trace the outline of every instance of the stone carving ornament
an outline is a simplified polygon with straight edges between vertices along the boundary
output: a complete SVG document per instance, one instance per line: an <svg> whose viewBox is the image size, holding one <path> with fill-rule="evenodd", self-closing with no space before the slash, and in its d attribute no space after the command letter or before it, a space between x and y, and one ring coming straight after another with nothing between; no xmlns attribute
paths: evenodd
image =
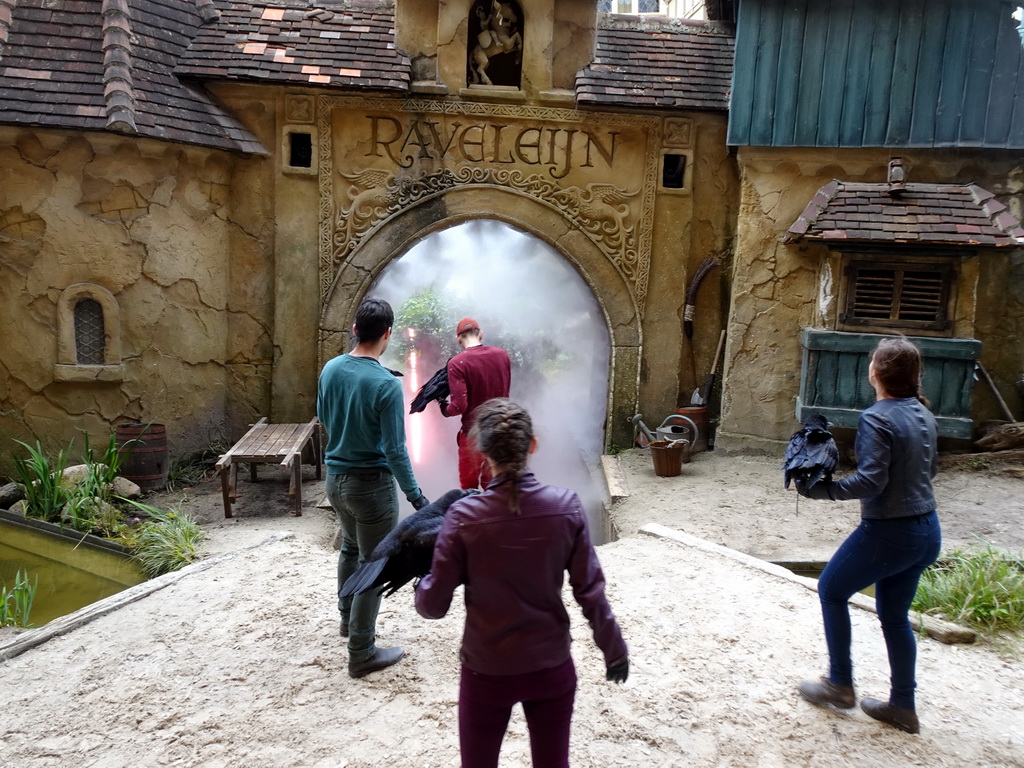
<svg viewBox="0 0 1024 768"><path fill-rule="evenodd" d="M515 64L520 65L523 45L522 35L518 30L519 18L511 4L491 0L489 9L486 1L476 6L475 11L481 26L475 44L471 50L469 67L471 84L494 85L487 72L491 59L498 55L515 52Z"/></svg>
<svg viewBox="0 0 1024 768"><path fill-rule="evenodd" d="M439 170L418 176L398 175L387 169L367 169L350 173L335 169L331 151L330 117L332 109L375 110L402 113L472 114L490 117L528 118L578 124L584 117L574 110L413 100L361 99L357 97L322 96L318 101L320 204L320 273L321 305L327 303L337 273L368 235L388 218L430 196L468 185L488 185L507 188L531 197L559 211L594 242L631 286L638 311L643 314L648 282L655 192L659 170L652 147L661 145L660 121L636 115L603 115L606 123L644 127L647 131L647 161L641 188L632 191L605 181L563 187L550 177L506 168L481 165ZM635 214L628 203L640 195L640 212Z"/></svg>

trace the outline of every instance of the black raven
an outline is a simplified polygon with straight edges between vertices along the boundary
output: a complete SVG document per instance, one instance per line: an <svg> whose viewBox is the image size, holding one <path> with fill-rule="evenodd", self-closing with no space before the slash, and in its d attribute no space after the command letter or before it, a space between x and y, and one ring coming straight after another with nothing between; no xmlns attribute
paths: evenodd
<svg viewBox="0 0 1024 768"><path fill-rule="evenodd" d="M438 370L420 389L412 401L410 409L410 413L422 412L432 400L444 401L449 397L450 393L448 378L447 363Z"/></svg>
<svg viewBox="0 0 1024 768"><path fill-rule="evenodd" d="M830 481L838 460L838 449L832 434L829 430L827 421L821 414L814 414L807 419L802 429L793 434L786 448L783 465L785 489L789 488L791 480L795 480L799 490L806 491L818 483Z"/></svg>
<svg viewBox="0 0 1024 768"><path fill-rule="evenodd" d="M414 579L425 575L430 571L435 540L440 530L444 515L452 503L476 491L455 489L449 491L432 503L414 513L400 523L376 546L368 559L346 580L339 593L339 597L353 596L378 587L383 596L389 596Z"/></svg>

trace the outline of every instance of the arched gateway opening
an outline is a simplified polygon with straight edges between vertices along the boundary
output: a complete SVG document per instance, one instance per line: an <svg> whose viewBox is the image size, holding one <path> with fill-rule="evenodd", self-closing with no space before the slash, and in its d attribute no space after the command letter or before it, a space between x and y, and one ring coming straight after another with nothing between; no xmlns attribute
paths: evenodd
<svg viewBox="0 0 1024 768"><path fill-rule="evenodd" d="M525 406L532 416L540 445L530 464L541 481L572 487L599 507L601 502L590 473L602 450L607 409L611 347L606 317L587 284L561 254L539 238L494 219L476 219L427 235L385 267L366 294L390 301L396 312L395 335L381 363L404 373L403 382L409 401L421 385L458 350L453 328L461 317L473 317L484 331L484 343L506 348L512 360L511 397ZM460 418L444 418L433 402L424 412L406 416L408 447L418 478L429 498L458 485L456 441Z"/></svg>
<svg viewBox="0 0 1024 768"><path fill-rule="evenodd" d="M550 342L570 348L563 358L551 350L547 360L513 373L513 393L532 411L545 451L531 462L542 480L575 488L588 495L588 508L600 508L601 487L590 479L585 461L595 459L607 443L627 444L632 430L627 418L635 411L639 372L640 325L630 280L593 240L560 211L526 195L492 186L452 189L408 207L380 224L338 265L326 294L320 324L319 363L348 350L355 309L364 297L397 290L387 297L398 311L418 287L401 281L415 273L421 290L453 279L456 287L480 298L452 300L450 310L455 316L443 342L454 345L454 321L469 315L484 325L485 342L498 343L517 326L539 332L533 323L543 321ZM425 466L423 482L428 494L454 487L456 475L455 419L442 419L433 404L424 419L421 439L432 448L421 459L444 465L445 475ZM469 251L473 265L456 269L454 255L459 248ZM429 362L425 355L419 384L445 360ZM409 361L389 357L390 367L406 371ZM558 380L548 391L536 381L547 376ZM549 456L550 452L568 458L560 465ZM546 314L533 309L535 299L545 305ZM444 346L439 344L434 358L444 358ZM475 280L485 287L478 291L468 288ZM506 310L492 317L491 309L500 307ZM603 533L595 527L595 539Z"/></svg>

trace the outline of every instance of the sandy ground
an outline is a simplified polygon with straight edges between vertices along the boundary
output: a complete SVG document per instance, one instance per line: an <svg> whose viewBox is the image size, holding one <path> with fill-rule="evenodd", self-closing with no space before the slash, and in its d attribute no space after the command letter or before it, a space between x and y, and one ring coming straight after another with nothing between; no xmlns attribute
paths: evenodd
<svg viewBox="0 0 1024 768"><path fill-rule="evenodd" d="M222 519L216 482L190 489L188 505L204 522L208 558L235 552L202 571L194 567L160 590L0 664L0 766L279 766L423 768L458 765L456 710L461 606L437 623L418 618L407 589L384 602L378 628L381 643L403 645L408 655L397 666L357 681L347 677L344 642L337 636L332 513L314 506L320 495L313 480L303 488L309 504L299 519L288 514L282 477L251 485L244 478L235 520ZM984 645L948 646L924 637L919 644L919 701L923 733L913 737L873 721L857 710L842 713L813 707L797 697L794 684L823 671L824 653L817 598L812 590L739 562L710 546L694 546L637 532L651 521L768 559L825 559L856 522L854 510L796 499L780 490L777 462L699 454L677 478L655 478L647 453L630 450L616 460L629 496L615 501L613 516L622 538L599 549L613 605L631 649L632 675L622 687L603 681L603 665L578 610L573 608L574 655L580 679L571 747L574 766L749 766L758 768L878 766L1024 766L1024 663ZM1024 482L996 468L940 474L939 494L948 545L982 534L1003 548L1021 547ZM858 689L866 695L885 696L887 670L877 617L856 608L853 612ZM502 766L529 766L528 743L522 716L516 711L503 749Z"/></svg>

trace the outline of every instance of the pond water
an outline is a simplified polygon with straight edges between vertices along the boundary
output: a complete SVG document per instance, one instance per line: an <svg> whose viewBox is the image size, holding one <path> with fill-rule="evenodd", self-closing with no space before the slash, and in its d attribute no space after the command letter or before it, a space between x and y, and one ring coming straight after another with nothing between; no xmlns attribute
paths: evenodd
<svg viewBox="0 0 1024 768"><path fill-rule="evenodd" d="M30 616L30 624L37 627L108 596L145 581L145 576L134 561L120 554L0 520L0 581L9 589L13 587L18 569L26 570L30 584L38 578L38 587Z"/></svg>
<svg viewBox="0 0 1024 768"><path fill-rule="evenodd" d="M775 561L775 564L783 566L797 575L818 579L828 562L801 561L799 562ZM871 597L875 597L875 590L874 585L871 585L860 592Z"/></svg>

